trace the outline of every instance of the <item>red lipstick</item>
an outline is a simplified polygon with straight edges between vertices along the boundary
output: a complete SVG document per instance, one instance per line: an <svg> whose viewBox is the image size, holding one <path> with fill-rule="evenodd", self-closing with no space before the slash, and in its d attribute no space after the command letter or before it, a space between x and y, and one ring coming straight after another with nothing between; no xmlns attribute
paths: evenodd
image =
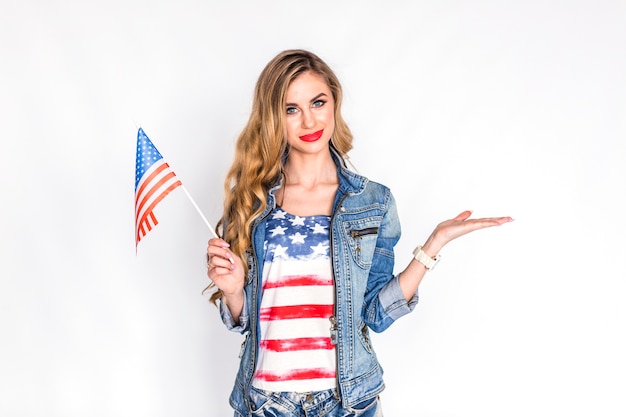
<svg viewBox="0 0 626 417"><path fill-rule="evenodd" d="M305 135L299 137L302 141L309 142L313 142L317 140L321 137L323 133L323 129L313 133Z"/></svg>

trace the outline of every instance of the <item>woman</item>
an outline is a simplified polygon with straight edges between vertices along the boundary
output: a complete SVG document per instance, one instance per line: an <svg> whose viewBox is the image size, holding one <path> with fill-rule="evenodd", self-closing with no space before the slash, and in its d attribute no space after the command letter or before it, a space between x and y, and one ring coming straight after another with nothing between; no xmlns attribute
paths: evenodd
<svg viewBox="0 0 626 417"><path fill-rule="evenodd" d="M416 248L414 258L402 272L394 276L394 247L401 234L394 198L388 188L348 170L344 162L352 145L352 135L341 115L342 88L335 74L319 57L305 50L289 50L281 53L268 63L257 81L250 120L237 140L235 159L225 181L226 196L224 214L217 226L224 239L212 238L208 244L208 275L217 290L212 296L227 327L244 334L240 367L230 401L236 416L382 416L378 396L384 388L381 368L369 340L369 329L380 333L399 318L413 310L417 302L417 289L426 272L433 267L443 246L455 238L476 230L509 222L511 217L469 219L471 212L467 211L439 224L423 245Z"/></svg>

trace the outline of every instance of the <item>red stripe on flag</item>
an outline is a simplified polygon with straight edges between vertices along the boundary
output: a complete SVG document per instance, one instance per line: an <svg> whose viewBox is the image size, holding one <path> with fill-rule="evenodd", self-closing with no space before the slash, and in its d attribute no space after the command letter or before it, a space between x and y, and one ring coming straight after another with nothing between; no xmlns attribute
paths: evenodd
<svg viewBox="0 0 626 417"><path fill-rule="evenodd" d="M141 239L143 237L150 231L151 231L154 226L158 225L158 221L153 211L146 213L147 216L144 220L139 226L139 230L137 233L136 240L137 244ZM146 232L146 226L148 230Z"/></svg>
<svg viewBox="0 0 626 417"><path fill-rule="evenodd" d="M266 281L263 285L263 289L280 288L285 287L308 286L332 286L333 282L332 278L322 277L315 275L288 275L274 281Z"/></svg>
<svg viewBox="0 0 626 417"><path fill-rule="evenodd" d="M150 185L151 187L146 194L141 196L141 201L136 200L136 217L140 214L143 207L146 203L155 193L159 192L161 188L165 184L171 179L175 177L175 172L169 172L162 178L158 182L150 184L144 183L142 186L143 189L145 185ZM140 198L140 194L136 194L136 198Z"/></svg>
<svg viewBox="0 0 626 417"><path fill-rule="evenodd" d="M169 168L169 166L166 162L162 162L161 165L156 168L149 176L144 179L142 184L140 188L135 192L136 196L137 197L141 195L144 190L156 176L164 170ZM137 201L136 199L136 203L137 205Z"/></svg>
<svg viewBox="0 0 626 417"><path fill-rule="evenodd" d="M264 371L256 371L255 378L270 382L293 380L319 379L324 378L336 378L336 373L334 370L321 368L312 368L308 369L299 369L283 373L279 373Z"/></svg>
<svg viewBox="0 0 626 417"><path fill-rule="evenodd" d="M167 196L167 194L182 184L182 182L178 180L163 191L150 205L146 210L146 211L139 221L139 224L143 223L149 214L156 224L159 222L156 222L156 218L152 212L155 206ZM139 231L136 237L136 244L140 241ZM151 230L150 226L148 230Z"/></svg>
<svg viewBox="0 0 626 417"><path fill-rule="evenodd" d="M290 339L268 340L262 340L260 344L261 347L274 352L283 352L309 350L331 350L335 347L331 342L329 337L320 337L316 338L296 338Z"/></svg>
<svg viewBox="0 0 626 417"><path fill-rule="evenodd" d="M264 321L311 318L330 318L333 314L333 304L329 305L308 305L286 306L279 306L264 308L261 309L260 314L260 320Z"/></svg>

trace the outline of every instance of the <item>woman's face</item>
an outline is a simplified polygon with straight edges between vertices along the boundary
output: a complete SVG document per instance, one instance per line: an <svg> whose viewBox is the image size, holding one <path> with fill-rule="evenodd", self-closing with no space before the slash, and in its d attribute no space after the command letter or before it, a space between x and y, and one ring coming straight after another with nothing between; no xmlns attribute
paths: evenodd
<svg viewBox="0 0 626 417"><path fill-rule="evenodd" d="M302 74L292 81L287 90L285 110L286 130L287 141L290 147L290 152L315 153L328 150L328 145L334 130L334 112L335 104L331 90L323 78L315 73L309 71Z"/></svg>

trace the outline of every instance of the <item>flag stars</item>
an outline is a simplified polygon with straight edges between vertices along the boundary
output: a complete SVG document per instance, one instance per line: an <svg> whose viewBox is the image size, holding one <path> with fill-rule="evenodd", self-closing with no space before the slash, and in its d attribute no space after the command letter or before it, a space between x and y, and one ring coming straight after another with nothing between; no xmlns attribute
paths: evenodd
<svg viewBox="0 0 626 417"><path fill-rule="evenodd" d="M319 234L317 233L325 234L327 233L326 228L328 226L323 226L318 223L314 223L316 224L310 229L312 229L314 234Z"/></svg>
<svg viewBox="0 0 626 417"><path fill-rule="evenodd" d="M313 251L313 252L312 256L321 255L326 256L329 246L325 245L321 242L317 244L319 245L314 246L310 246L310 247Z"/></svg>
<svg viewBox="0 0 626 417"><path fill-rule="evenodd" d="M303 235L298 232L294 234L289 236L289 239L291 239L291 243L294 244L304 244L304 241L307 236L308 235Z"/></svg>
<svg viewBox="0 0 626 417"><path fill-rule="evenodd" d="M285 219L286 217L286 212L282 210L279 210L275 211L272 217L272 219Z"/></svg>
<svg viewBox="0 0 626 417"><path fill-rule="evenodd" d="M274 257L277 258L281 257L288 258L287 252L288 248L289 247L283 247L283 246L279 244L274 248L273 253L274 251Z"/></svg>
<svg viewBox="0 0 626 417"><path fill-rule="evenodd" d="M269 217L266 233L265 248L266 261L271 263L273 259L284 261L306 260L314 258L319 259L327 257L330 250L328 238L330 216L296 216L277 206Z"/></svg>
<svg viewBox="0 0 626 417"><path fill-rule="evenodd" d="M276 236L277 235L284 235L286 230L288 229L279 225L280 226L275 227L274 229L270 230L272 233L272 237Z"/></svg>
<svg viewBox="0 0 626 417"><path fill-rule="evenodd" d="M290 220L292 226L304 226L305 217L296 216L294 218Z"/></svg>

